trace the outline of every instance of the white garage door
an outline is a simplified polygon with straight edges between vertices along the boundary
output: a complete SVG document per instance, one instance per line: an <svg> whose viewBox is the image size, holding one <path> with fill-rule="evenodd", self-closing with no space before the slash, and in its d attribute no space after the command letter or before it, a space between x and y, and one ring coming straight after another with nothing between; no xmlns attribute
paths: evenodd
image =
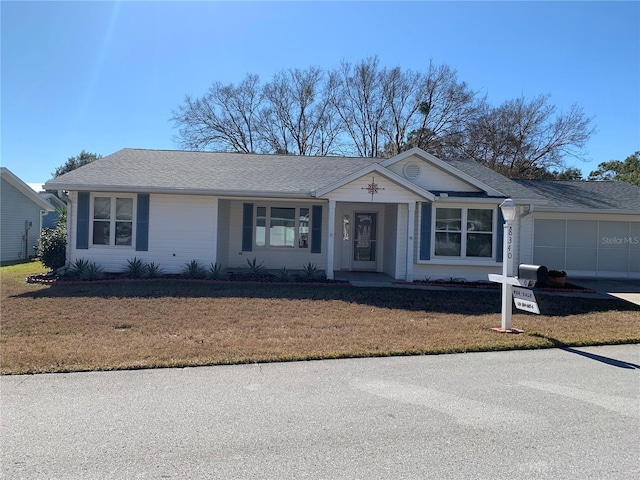
<svg viewBox="0 0 640 480"><path fill-rule="evenodd" d="M640 277L640 222L583 220L541 219L536 219L534 225L534 242L533 263L543 265L551 269L565 270L573 274L616 277Z"/></svg>

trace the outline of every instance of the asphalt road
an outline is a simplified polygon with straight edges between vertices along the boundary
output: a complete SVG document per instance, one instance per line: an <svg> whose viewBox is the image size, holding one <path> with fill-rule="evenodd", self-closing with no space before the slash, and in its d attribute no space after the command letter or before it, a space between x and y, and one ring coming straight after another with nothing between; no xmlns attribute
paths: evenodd
<svg viewBox="0 0 640 480"><path fill-rule="evenodd" d="M5 479L404 479L640 479L640 345L574 349L324 361L255 365L1 377L1 473Z"/></svg>

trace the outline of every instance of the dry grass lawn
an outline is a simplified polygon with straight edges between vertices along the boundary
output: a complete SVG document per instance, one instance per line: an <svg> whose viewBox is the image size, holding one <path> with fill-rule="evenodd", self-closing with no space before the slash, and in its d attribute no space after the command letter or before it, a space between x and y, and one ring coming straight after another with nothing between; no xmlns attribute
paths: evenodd
<svg viewBox="0 0 640 480"><path fill-rule="evenodd" d="M490 329L500 325L500 293L496 291L438 291L399 289L356 288L345 286L292 286L272 284L254 285L190 283L175 281L100 283L76 285L30 285L25 282L26 275L45 270L38 262L0 268L1 294L0 373L7 374L222 364L363 356L400 355L640 342L640 308L624 301L538 295L542 315L514 314L513 325L526 333L518 335L496 334Z"/></svg>

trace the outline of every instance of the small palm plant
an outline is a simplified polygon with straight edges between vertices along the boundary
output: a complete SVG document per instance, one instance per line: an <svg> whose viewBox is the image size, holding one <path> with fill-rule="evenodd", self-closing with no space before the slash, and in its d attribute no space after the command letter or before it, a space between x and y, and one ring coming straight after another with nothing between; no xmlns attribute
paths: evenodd
<svg viewBox="0 0 640 480"><path fill-rule="evenodd" d="M255 257L251 260L247 259L248 266L243 273L243 277L250 280L261 280L263 279L268 275L264 266L264 262L258 263Z"/></svg>
<svg viewBox="0 0 640 480"><path fill-rule="evenodd" d="M85 276L90 263L87 259L80 258L72 262L69 268L68 274L73 278L81 278Z"/></svg>
<svg viewBox="0 0 640 480"><path fill-rule="evenodd" d="M310 282L315 281L321 278L322 276L320 271L316 264L309 261L302 269L298 275L298 278L302 281Z"/></svg>
<svg viewBox="0 0 640 480"><path fill-rule="evenodd" d="M69 274L72 278L76 278L80 280L96 280L102 278L104 275L102 268L94 262L91 262L85 259L76 259L71 265L69 270Z"/></svg>
<svg viewBox="0 0 640 480"><path fill-rule="evenodd" d="M224 267L220 263L216 262L217 263L211 263L208 269L207 274L207 278L213 280L221 280L225 278L226 274Z"/></svg>
<svg viewBox="0 0 640 480"><path fill-rule="evenodd" d="M137 279L142 278L146 276L147 270L147 266L144 261L136 257L132 258L134 259L127 260L127 263L124 268L123 273L129 278Z"/></svg>
<svg viewBox="0 0 640 480"><path fill-rule="evenodd" d="M206 277L206 272L199 262L199 261L194 259L190 262L186 263L182 275L184 278L193 279L202 279Z"/></svg>
<svg viewBox="0 0 640 480"><path fill-rule="evenodd" d="M290 282L291 280L291 275L289 271L286 267L282 267L276 274L276 280L280 282Z"/></svg>
<svg viewBox="0 0 640 480"><path fill-rule="evenodd" d="M156 278L160 277L164 274L164 270L157 264L154 262L150 262L150 263L146 265L145 272L145 277L148 278Z"/></svg>

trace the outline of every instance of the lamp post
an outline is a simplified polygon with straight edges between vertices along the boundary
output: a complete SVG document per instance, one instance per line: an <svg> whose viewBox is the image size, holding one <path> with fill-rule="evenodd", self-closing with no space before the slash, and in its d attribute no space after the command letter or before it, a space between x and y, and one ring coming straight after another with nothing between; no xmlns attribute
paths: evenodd
<svg viewBox="0 0 640 480"><path fill-rule="evenodd" d="M503 236L503 241L502 298L501 321L501 330L509 333L512 329L512 285L507 282L510 271L511 273L513 262L513 227L512 223L516 215L516 204L512 199L508 198L499 205L505 222L503 226L504 235Z"/></svg>

